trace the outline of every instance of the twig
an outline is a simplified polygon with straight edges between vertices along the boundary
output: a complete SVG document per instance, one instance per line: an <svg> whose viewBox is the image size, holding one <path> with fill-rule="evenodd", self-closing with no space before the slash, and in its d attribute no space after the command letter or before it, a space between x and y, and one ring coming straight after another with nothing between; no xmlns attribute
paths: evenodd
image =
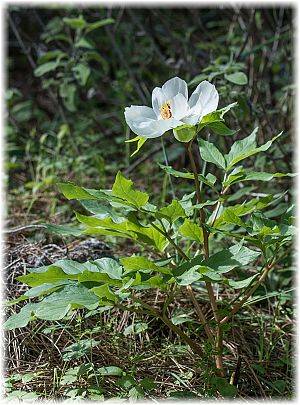
<svg viewBox="0 0 300 405"><path fill-rule="evenodd" d="M4 230L4 233L9 234L16 233L29 229L36 229L43 228L43 229L47 228L47 226L42 224L34 224L30 225L27 225L11 229Z"/></svg>

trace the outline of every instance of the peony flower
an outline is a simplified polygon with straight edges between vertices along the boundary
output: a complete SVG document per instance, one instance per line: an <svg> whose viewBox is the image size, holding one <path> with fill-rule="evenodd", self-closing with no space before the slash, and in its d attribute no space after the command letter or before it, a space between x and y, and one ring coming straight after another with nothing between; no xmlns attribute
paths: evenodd
<svg viewBox="0 0 300 405"><path fill-rule="evenodd" d="M152 93L152 108L145 106L133 106L125 108L125 120L132 131L139 136L146 138L155 138L162 135L167 131L185 125L195 125L199 123L204 116L216 110L218 105L219 97L218 93L214 85L206 81L201 82L192 94L189 99L187 85L185 81L177 77L167 81L161 88L155 87Z"/></svg>

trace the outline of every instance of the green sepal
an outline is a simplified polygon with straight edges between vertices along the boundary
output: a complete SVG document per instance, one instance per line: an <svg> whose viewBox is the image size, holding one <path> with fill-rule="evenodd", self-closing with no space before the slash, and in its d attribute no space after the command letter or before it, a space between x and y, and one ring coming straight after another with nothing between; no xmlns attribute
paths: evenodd
<svg viewBox="0 0 300 405"><path fill-rule="evenodd" d="M147 140L149 138L147 138L140 136L135 136L137 137L124 141L127 143L137 142L136 146L136 150L129 156L132 157L139 152L139 151L144 144Z"/></svg>
<svg viewBox="0 0 300 405"><path fill-rule="evenodd" d="M175 138L180 142L182 142L186 143L192 140L196 135L196 128L194 125L190 125L186 124L179 127L173 129L173 133Z"/></svg>

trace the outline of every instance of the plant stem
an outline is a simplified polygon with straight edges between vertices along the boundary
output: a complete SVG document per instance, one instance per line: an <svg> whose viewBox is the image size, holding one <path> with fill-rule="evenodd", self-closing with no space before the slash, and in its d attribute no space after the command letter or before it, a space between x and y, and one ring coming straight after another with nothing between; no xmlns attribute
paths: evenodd
<svg viewBox="0 0 300 405"><path fill-rule="evenodd" d="M194 353L201 355L203 355L203 352L200 346L193 340L188 336L177 326L170 321L165 315L162 315L158 317L172 330L177 334L190 346Z"/></svg>
<svg viewBox="0 0 300 405"><path fill-rule="evenodd" d="M189 295L197 313L200 320L200 321L204 327L204 329L208 337L209 338L213 338L213 335L209 327L206 319L196 298L193 290L191 286L189 284L186 288L187 292Z"/></svg>
<svg viewBox="0 0 300 405"><path fill-rule="evenodd" d="M218 215L219 210L221 206L221 201L218 201L214 214L213 213L213 218L210 225L213 227ZM229 187L228 185L226 188L222 188L221 192L220 193L220 197L223 197L227 191ZM226 181L227 177L227 173L225 173L222 183L224 183Z"/></svg>
<svg viewBox="0 0 300 405"><path fill-rule="evenodd" d="M263 282L275 264L275 261L273 264L269 264L266 268L257 282L248 292L244 297L242 300L235 304L230 313L220 321L221 324L225 324L243 305L248 299L256 290Z"/></svg>
<svg viewBox="0 0 300 405"><path fill-rule="evenodd" d="M196 165L192 151L193 140L189 142L187 147L188 151L189 157L191 164L194 177L195 186L197 199L198 204L202 203L202 199L199 182L198 177L198 173ZM204 249L205 257L208 259L209 255L208 233L205 227L205 213L203 207L199 209L201 226L203 231L204 245Z"/></svg>
<svg viewBox="0 0 300 405"><path fill-rule="evenodd" d="M271 263L267 264L266 268L257 282L248 292L241 301L240 301L234 306L229 314L220 321L221 325L227 322L242 306L263 282L265 280L269 273L276 264L281 261L284 257L288 255L292 249L293 248L289 248L280 256L276 259L274 257L274 259Z"/></svg>
<svg viewBox="0 0 300 405"><path fill-rule="evenodd" d="M188 293L195 308L197 314L201 323L204 327L204 329L209 339L213 336L209 328L208 323L203 312L202 311L200 306L195 297L193 290L191 286L188 286L186 289ZM158 227L153 223L152 222L152 226L165 236L178 252L185 260L189 260L189 258L170 236L167 232L165 232Z"/></svg>
<svg viewBox="0 0 300 405"><path fill-rule="evenodd" d="M212 309L215 319L218 324L217 328L216 345L217 350L216 363L216 367L222 372L220 373L223 377L223 363L222 359L223 339L223 332L222 328L220 324L220 317L218 313L218 309L211 282L207 281L205 282L209 297ZM197 201L200 205L203 201L200 188L198 177L198 172L192 150L193 140L191 140L187 146L189 157L191 164L194 177L195 189L196 191ZM208 239L209 235L205 227L205 221L206 221L204 208L203 207L199 209L200 217L200 221L201 227L203 231L203 242L205 258L209 258L209 244Z"/></svg>
<svg viewBox="0 0 300 405"><path fill-rule="evenodd" d="M183 251L176 243L171 237L168 233L160 229L157 225L152 222L152 224L151 225L159 232L166 237L168 241L169 241L182 257L186 260L190 260L189 258Z"/></svg>
<svg viewBox="0 0 300 405"><path fill-rule="evenodd" d="M133 301L138 303L146 309L141 310L124 306L120 304L115 304L115 306L123 310L128 310L126 311L144 314L148 314L160 319L174 332L184 340L196 354L201 355L203 354L201 347L192 339L183 332L179 327L172 323L172 321L164 314L159 312L155 308L141 300L134 297L130 297Z"/></svg>

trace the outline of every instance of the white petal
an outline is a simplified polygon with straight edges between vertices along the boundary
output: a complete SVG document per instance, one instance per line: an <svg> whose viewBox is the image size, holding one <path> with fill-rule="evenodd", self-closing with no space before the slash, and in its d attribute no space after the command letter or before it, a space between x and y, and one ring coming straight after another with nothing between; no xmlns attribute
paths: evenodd
<svg viewBox="0 0 300 405"><path fill-rule="evenodd" d="M142 122L146 119L152 120L156 120L156 116L152 108L145 106L133 106L129 107L125 107L125 118L127 123L127 120L134 121L140 121Z"/></svg>
<svg viewBox="0 0 300 405"><path fill-rule="evenodd" d="M179 120L175 118L169 118L171 119L166 119L161 121L168 121L171 126L171 128L177 128L177 127L182 125L185 123L181 120Z"/></svg>
<svg viewBox="0 0 300 405"><path fill-rule="evenodd" d="M132 106L125 108L125 119L128 125L133 132L137 135L147 138L153 138L161 136L165 132L172 128L175 128L183 123L172 118L164 120L157 120L156 115L152 109L148 107L140 106Z"/></svg>
<svg viewBox="0 0 300 405"><path fill-rule="evenodd" d="M201 111L201 109L199 114L191 114L183 118L182 121L186 124L192 125L196 125L200 121L202 117Z"/></svg>
<svg viewBox="0 0 300 405"><path fill-rule="evenodd" d="M188 115L189 111L189 106L187 100L184 96L183 94L179 93L171 100L171 109L172 115L175 119L180 120L184 117Z"/></svg>
<svg viewBox="0 0 300 405"><path fill-rule="evenodd" d="M161 116L160 111L161 106L168 100L164 94L161 88L157 87L153 89L152 96L152 103L153 109L158 119Z"/></svg>
<svg viewBox="0 0 300 405"><path fill-rule="evenodd" d="M125 108L125 114L124 112L126 122L132 131L138 135L142 135L140 131L142 127L149 126L148 130L145 129L145 132L149 133L151 126L157 119L156 115L153 110L149 107L143 106L133 106ZM150 133L153 131L151 129Z"/></svg>
<svg viewBox="0 0 300 405"><path fill-rule="evenodd" d="M188 96L188 92L187 85L185 81L177 77L174 77L166 82L162 87L162 90L166 98L165 102L166 101L170 100L175 97L178 93L182 94L187 100Z"/></svg>
<svg viewBox="0 0 300 405"><path fill-rule="evenodd" d="M200 109L202 109L201 118L206 115L216 110L218 105L219 100L219 96L217 91L214 85L213 85L207 81L204 81L200 83L192 94L189 100L189 105L193 113L198 113Z"/></svg>

